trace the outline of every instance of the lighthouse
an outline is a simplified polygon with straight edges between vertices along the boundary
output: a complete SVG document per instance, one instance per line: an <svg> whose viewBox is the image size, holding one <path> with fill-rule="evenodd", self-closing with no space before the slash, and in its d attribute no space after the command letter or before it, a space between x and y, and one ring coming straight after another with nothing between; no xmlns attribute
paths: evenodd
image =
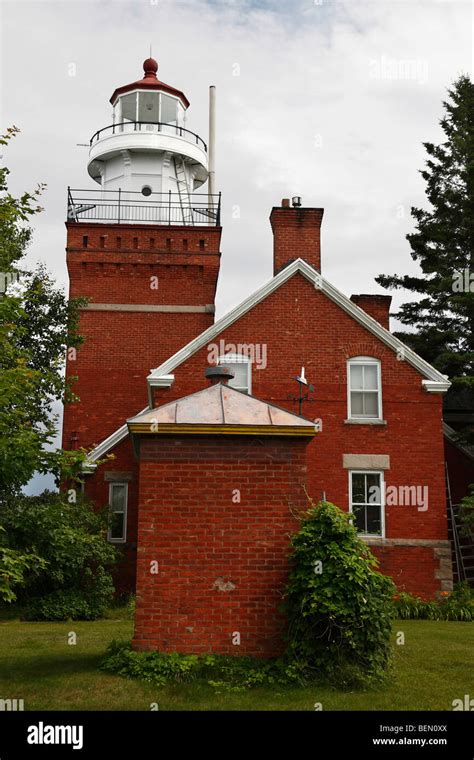
<svg viewBox="0 0 474 760"><path fill-rule="evenodd" d="M137 81L116 88L110 99L112 107L112 123L98 129L91 137L87 169L89 175L101 188L87 192L70 193L68 216L71 221L89 220L189 225L217 223L220 209L219 199L214 192L214 135L215 89L210 87L210 148L202 137L188 128L187 112L190 103L182 91L157 79L158 62L150 57L143 62L143 77ZM207 193L198 191L209 178Z"/></svg>
<svg viewBox="0 0 474 760"><path fill-rule="evenodd" d="M193 132L187 117L189 102L182 91L159 80L157 62L150 57L143 63L144 76L131 84L117 87L110 100L113 108L112 123L92 127L87 165L88 185L85 189L68 188L66 253L70 298L84 298L88 301L81 307L79 333L85 338L80 350L68 352L66 370L68 378L75 378L73 388L77 400L64 406L63 448L91 448L108 437L129 417L150 403L145 377L158 365L214 323L214 303L220 263L220 194L214 192L214 88L210 89L210 133L204 137ZM124 441L114 450L118 461L124 463L121 477L130 485L129 514L133 514L137 483L129 441ZM124 549L130 572L134 572L136 544L131 534ZM174 376L154 378L154 387L167 390L174 382ZM101 478L112 478L106 467Z"/></svg>

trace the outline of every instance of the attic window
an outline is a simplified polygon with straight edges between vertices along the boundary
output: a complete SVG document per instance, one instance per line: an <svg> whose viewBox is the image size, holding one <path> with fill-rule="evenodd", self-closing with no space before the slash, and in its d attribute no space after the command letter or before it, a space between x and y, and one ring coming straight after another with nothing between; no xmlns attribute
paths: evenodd
<svg viewBox="0 0 474 760"><path fill-rule="evenodd" d="M236 353L230 353L219 356L218 365L229 367L234 375L234 378L228 381L228 385L244 393L251 394L252 366L249 357L245 355Z"/></svg>

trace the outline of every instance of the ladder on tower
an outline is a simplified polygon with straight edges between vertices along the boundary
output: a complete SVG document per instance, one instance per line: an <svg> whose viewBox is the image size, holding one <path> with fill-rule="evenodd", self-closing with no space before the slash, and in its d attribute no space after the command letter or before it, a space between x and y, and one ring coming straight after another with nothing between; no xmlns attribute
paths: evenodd
<svg viewBox="0 0 474 760"><path fill-rule="evenodd" d="M450 520L451 532L451 539L457 576L459 581L467 581L472 585L474 582L474 537L472 532L463 530L463 524L459 512L459 505L453 505L452 500L448 467L446 462L446 491L448 510Z"/></svg>
<svg viewBox="0 0 474 760"><path fill-rule="evenodd" d="M193 225L194 223L193 210L191 204L191 197L184 164L184 159L180 156L174 156L174 164L179 200L183 222L184 225Z"/></svg>

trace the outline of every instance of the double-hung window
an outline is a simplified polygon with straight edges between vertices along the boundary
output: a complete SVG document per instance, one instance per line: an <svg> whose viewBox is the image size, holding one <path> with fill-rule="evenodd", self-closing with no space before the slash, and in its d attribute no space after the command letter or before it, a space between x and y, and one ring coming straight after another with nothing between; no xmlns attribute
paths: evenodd
<svg viewBox="0 0 474 760"><path fill-rule="evenodd" d="M126 541L127 519L128 483L118 483L114 482L109 484L109 507L110 513L108 535L109 542L123 543Z"/></svg>
<svg viewBox="0 0 474 760"><path fill-rule="evenodd" d="M384 536L384 480L382 471L349 471L349 482L350 510L354 515L354 524L360 534L365 535Z"/></svg>
<svg viewBox="0 0 474 760"><path fill-rule="evenodd" d="M370 357L356 357L349 360L348 365L348 420L382 420L381 373L380 361Z"/></svg>

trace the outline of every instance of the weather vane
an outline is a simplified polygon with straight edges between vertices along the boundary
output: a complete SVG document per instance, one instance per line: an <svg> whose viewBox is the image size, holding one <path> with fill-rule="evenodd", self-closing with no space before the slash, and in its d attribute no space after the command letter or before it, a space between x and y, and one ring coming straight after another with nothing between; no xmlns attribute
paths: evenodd
<svg viewBox="0 0 474 760"><path fill-rule="evenodd" d="M295 396L289 395L288 398L290 400L297 401L299 406L299 416L302 416L302 406L304 401L314 402L315 398L310 398L310 393L314 392L314 386L307 381L305 377L305 370L304 365L301 369L300 375L292 378L297 381L299 385L299 395ZM307 388L306 393L304 392L304 388Z"/></svg>

